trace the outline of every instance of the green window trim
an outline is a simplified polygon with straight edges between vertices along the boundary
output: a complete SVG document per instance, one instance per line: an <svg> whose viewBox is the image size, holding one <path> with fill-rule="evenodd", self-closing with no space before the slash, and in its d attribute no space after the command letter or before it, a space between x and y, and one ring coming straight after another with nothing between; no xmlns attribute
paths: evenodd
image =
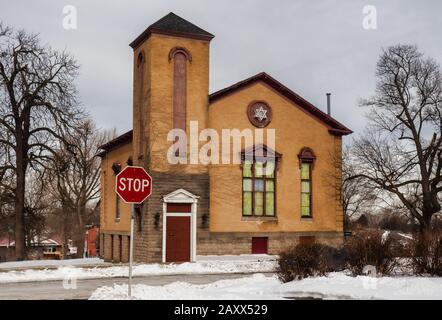
<svg viewBox="0 0 442 320"><path fill-rule="evenodd" d="M276 217L276 167L274 162L264 162L257 160L252 162L249 160L244 160L242 167L243 206L242 211L242 216L267 217Z"/></svg>
<svg viewBox="0 0 442 320"><path fill-rule="evenodd" d="M314 163L316 159L316 155L312 149L308 147L303 147L300 151L298 155L300 171L300 181L301 179L300 188L300 214L301 218L312 218L313 214L312 209L312 191L313 193L312 184L312 170Z"/></svg>
<svg viewBox="0 0 442 320"><path fill-rule="evenodd" d="M312 163L306 162L301 162L300 174L301 180L301 197L300 202L301 206L300 211L302 218L312 218Z"/></svg>

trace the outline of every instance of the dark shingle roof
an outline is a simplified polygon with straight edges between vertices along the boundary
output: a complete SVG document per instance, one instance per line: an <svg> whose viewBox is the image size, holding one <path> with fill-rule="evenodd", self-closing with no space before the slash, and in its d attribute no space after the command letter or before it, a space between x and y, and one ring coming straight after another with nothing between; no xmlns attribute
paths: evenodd
<svg viewBox="0 0 442 320"><path fill-rule="evenodd" d="M171 12L150 26L153 29L168 31L184 32L187 33L204 35L213 37L213 35L209 33L195 25Z"/></svg>
<svg viewBox="0 0 442 320"><path fill-rule="evenodd" d="M105 150L98 154L99 157L104 157L106 153L122 145L127 144L132 142L133 136L133 130L131 130L127 132L100 146L99 149Z"/></svg>
<svg viewBox="0 0 442 320"><path fill-rule="evenodd" d="M264 72L262 72L256 75L213 93L209 95L209 101L212 103L226 96L236 92L260 81L263 82L302 108L327 126L331 134L341 136L351 134L352 131L324 112L297 94L269 75Z"/></svg>
<svg viewBox="0 0 442 320"><path fill-rule="evenodd" d="M194 38L204 40L210 40L215 36L186 20L178 16L172 12L171 12L165 16L151 25L129 45L134 48L147 38L153 33L165 34L177 36Z"/></svg>

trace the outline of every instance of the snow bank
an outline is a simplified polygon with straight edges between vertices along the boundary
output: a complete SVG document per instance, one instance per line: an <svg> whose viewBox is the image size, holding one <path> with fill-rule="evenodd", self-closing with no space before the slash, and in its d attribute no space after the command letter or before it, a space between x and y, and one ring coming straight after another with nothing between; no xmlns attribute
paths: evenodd
<svg viewBox="0 0 442 320"><path fill-rule="evenodd" d="M442 278L407 276L399 277L383 277L375 278L367 276L361 276L353 277L345 275L343 272L335 272L326 277L307 278L301 281L295 281L280 285L280 290L286 294L295 293L301 293L306 294L316 292L329 297L343 298L341 297L364 299L442 299Z"/></svg>
<svg viewBox="0 0 442 320"><path fill-rule="evenodd" d="M33 267L54 267L63 266L86 265L93 265L104 264L103 260L99 258L84 258L82 259L78 259L56 260L34 260L18 261L6 262L0 263L0 269L26 268Z"/></svg>
<svg viewBox="0 0 442 320"><path fill-rule="evenodd" d="M132 287L132 291L133 299L153 300L181 300L185 299L196 300L226 300L249 299L261 300L282 299L273 293L281 285L275 276L267 277L262 274L256 274L250 277L228 280L221 280L213 283L202 285L195 285L184 282L176 282L162 286L152 286L139 284ZM113 287L107 286L102 287L93 292L90 298L92 300L112 300L129 299L127 295L127 284L119 285L115 284Z"/></svg>
<svg viewBox="0 0 442 320"><path fill-rule="evenodd" d="M242 254L238 255L211 255L197 256L196 258L197 262L204 262L225 261L245 262L256 261L267 261L276 260L277 256L275 255L261 254Z"/></svg>
<svg viewBox="0 0 442 320"><path fill-rule="evenodd" d="M236 260L233 256L224 257L222 256L216 256L201 258L201 261L176 264L142 264L133 266L133 276L139 276L164 275L173 274L199 274L222 273L245 273L268 272L274 271L277 262L271 256L261 255L254 257L250 256L237 256ZM117 277L127 277L128 273L128 266L112 266L110 267L96 267L92 268L70 267L60 267L57 269L31 270L33 269L4 272L0 272L0 283L35 281L62 280L67 277L81 279Z"/></svg>
<svg viewBox="0 0 442 320"><path fill-rule="evenodd" d="M326 277L309 278L299 281L295 281L283 284L274 276L265 276L261 274L256 274L250 277L217 281L213 283L202 285L195 285L183 282L177 282L162 286L151 286L139 284L133 286L133 299L146 299L150 300L161 299L177 300L182 299L206 299L210 300L245 299L292 299L298 297L314 297L328 299L442 299L442 278L410 277L391 277L375 278L363 276L355 277L347 276L343 272L333 273ZM127 299L127 285L114 285L113 287L107 286L102 287L93 292L90 299Z"/></svg>

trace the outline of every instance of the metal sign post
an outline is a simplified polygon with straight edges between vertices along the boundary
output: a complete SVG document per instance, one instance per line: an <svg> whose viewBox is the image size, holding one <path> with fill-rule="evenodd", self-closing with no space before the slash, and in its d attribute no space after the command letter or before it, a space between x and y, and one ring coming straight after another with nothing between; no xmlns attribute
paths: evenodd
<svg viewBox="0 0 442 320"><path fill-rule="evenodd" d="M130 233L129 264L128 292L128 296L132 297L132 272L133 262L134 238L135 204L140 204L152 194L152 178L143 167L127 166L116 176L115 190L118 196L125 202L131 204L130 219L131 219L130 226Z"/></svg>
<svg viewBox="0 0 442 320"><path fill-rule="evenodd" d="M128 290L128 296L130 297L132 296L132 292L131 288L132 284L132 274L133 256L133 252L134 232L134 223L135 213L134 204L131 204L131 214L130 233L130 239L129 258L129 271Z"/></svg>

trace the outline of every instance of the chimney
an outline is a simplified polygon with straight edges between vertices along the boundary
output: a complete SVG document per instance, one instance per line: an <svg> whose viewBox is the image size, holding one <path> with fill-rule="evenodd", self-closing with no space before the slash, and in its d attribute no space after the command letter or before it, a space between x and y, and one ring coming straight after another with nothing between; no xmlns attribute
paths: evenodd
<svg viewBox="0 0 442 320"><path fill-rule="evenodd" d="M330 117L331 113L331 100L330 102L331 93L326 93L327 99L327 113Z"/></svg>

